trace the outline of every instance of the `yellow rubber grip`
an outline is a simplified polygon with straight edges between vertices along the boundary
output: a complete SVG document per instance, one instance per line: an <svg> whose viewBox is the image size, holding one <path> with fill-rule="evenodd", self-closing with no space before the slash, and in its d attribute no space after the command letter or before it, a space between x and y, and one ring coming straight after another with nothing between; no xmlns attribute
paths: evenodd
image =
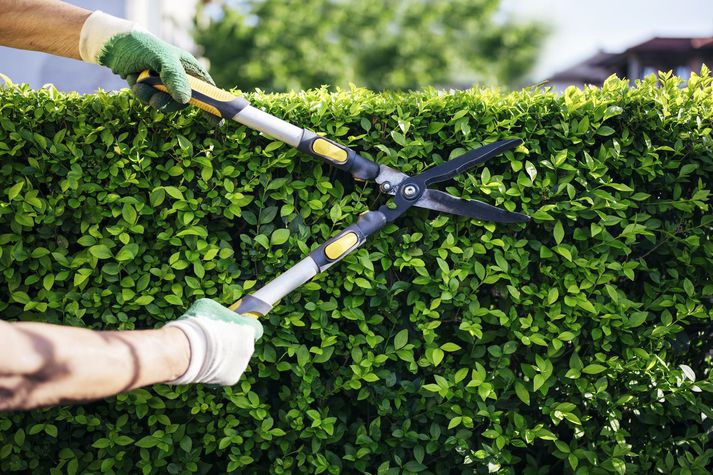
<svg viewBox="0 0 713 475"><path fill-rule="evenodd" d="M345 234L326 246L324 250L326 256L331 260L335 260L339 258L350 249L358 242L358 235L354 232L347 232Z"/></svg>
<svg viewBox="0 0 713 475"><path fill-rule="evenodd" d="M188 80L194 96L189 100L189 103L205 111L218 117L224 117L225 114L221 113L221 109L227 109L229 104L239 99L231 93L215 86L198 78L188 75ZM157 90L168 93L168 90L155 73L152 74L149 70L145 70L137 77L137 82L143 82L149 84ZM212 104L204 100L197 98L195 93L199 93L212 101Z"/></svg>
<svg viewBox="0 0 713 475"><path fill-rule="evenodd" d="M228 102L232 101L237 98L236 96L231 93L195 77L188 75L189 84L193 90L219 101Z"/></svg>
<svg viewBox="0 0 713 475"><path fill-rule="evenodd" d="M312 144L312 148L314 152L322 156L330 159L338 163L343 163L347 161L348 156L347 151L328 141L318 137Z"/></svg>
<svg viewBox="0 0 713 475"><path fill-rule="evenodd" d="M238 311L239 308L242 302L242 298L228 307L231 310L239 313L242 315L257 319L258 319L262 316L258 313L252 312L246 312L242 313Z"/></svg>

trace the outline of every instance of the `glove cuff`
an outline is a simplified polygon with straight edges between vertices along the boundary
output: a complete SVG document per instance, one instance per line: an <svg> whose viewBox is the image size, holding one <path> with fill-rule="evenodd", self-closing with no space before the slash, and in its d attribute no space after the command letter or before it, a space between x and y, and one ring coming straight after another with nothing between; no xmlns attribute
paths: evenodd
<svg viewBox="0 0 713 475"><path fill-rule="evenodd" d="M262 325L255 319L238 314L207 298L203 298L195 302L181 318L165 325L179 328L187 337L190 348L190 358L187 370L178 378L167 383L175 385L198 383L217 384L228 386L235 384L246 369L254 350L254 343L262 334Z"/></svg>
<svg viewBox="0 0 713 475"><path fill-rule="evenodd" d="M114 36L121 33L128 33L134 31L147 31L136 23L107 14L97 9L88 17L84 23L80 33L79 50L80 55L83 61L90 63L99 64L99 58L106 43Z"/></svg>
<svg viewBox="0 0 713 475"><path fill-rule="evenodd" d="M170 321L166 326L179 328L185 335L188 339L190 351L189 365L185 373L176 379L165 384L178 385L193 383L197 378L203 367L207 353L207 339L200 325L191 320Z"/></svg>

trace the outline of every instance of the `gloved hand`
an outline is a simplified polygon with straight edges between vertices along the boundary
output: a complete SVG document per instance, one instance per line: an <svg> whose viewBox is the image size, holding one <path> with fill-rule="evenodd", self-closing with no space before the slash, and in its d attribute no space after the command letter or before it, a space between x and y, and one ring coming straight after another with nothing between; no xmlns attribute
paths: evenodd
<svg viewBox="0 0 713 475"><path fill-rule="evenodd" d="M191 97L191 88L188 81L187 74L191 75L213 84L214 82L204 67L189 53L165 42L132 22L108 15L100 11L95 11L86 20L81 30L79 50L83 61L107 66L116 74L127 80L134 94L145 104L150 105L163 112L174 112L186 106ZM158 73L170 94L159 91L148 85L136 83L139 74L147 68ZM220 119L210 114L206 114L215 125Z"/></svg>
<svg viewBox="0 0 713 475"><path fill-rule="evenodd" d="M184 315L177 320L169 323L165 326L176 327L183 331L189 341L191 354L188 369L181 377L168 383L176 385L198 383L217 384L227 386L236 384L245 370L254 350L254 344L263 334L262 324L256 319L238 314L210 299L204 298L195 302Z"/></svg>

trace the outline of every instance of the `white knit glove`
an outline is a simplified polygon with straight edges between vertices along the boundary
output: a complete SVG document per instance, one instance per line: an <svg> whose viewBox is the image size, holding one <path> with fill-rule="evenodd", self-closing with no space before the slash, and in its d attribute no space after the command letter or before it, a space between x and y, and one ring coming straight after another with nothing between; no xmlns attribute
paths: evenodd
<svg viewBox="0 0 713 475"><path fill-rule="evenodd" d="M262 324L256 319L238 314L210 299L204 298L197 301L177 320L165 325L179 328L188 338L191 354L188 369L182 376L168 383L175 385L198 383L214 384L229 386L236 384L245 370L254 350L254 344L263 334Z"/></svg>

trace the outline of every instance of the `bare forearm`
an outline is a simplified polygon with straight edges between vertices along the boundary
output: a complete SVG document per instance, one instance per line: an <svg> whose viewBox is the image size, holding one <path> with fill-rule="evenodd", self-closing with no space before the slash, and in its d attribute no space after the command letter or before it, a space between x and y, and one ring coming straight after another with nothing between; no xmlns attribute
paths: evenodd
<svg viewBox="0 0 713 475"><path fill-rule="evenodd" d="M84 22L91 12L87 10L56 0L0 0L0 45L29 50L34 50L72 58L80 59L78 46L81 29Z"/></svg>
<svg viewBox="0 0 713 475"><path fill-rule="evenodd" d="M174 327L157 330L117 332L97 332L85 329L37 323L3 324L0 329L0 409L25 409L52 404L82 401L105 397L134 388L173 380L185 372L190 355L189 344L184 334Z"/></svg>

